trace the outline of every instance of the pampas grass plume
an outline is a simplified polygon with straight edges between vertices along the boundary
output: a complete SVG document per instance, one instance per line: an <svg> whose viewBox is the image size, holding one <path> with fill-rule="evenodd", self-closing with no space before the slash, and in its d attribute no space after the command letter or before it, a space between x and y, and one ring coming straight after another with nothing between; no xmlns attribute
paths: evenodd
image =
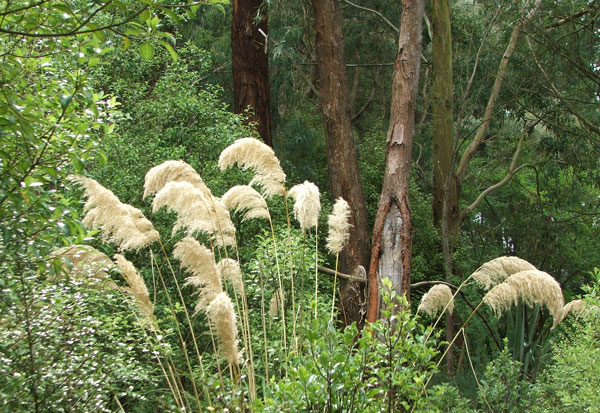
<svg viewBox="0 0 600 413"><path fill-rule="evenodd" d="M285 193L285 174L282 169L278 160L273 151L269 146L258 140L253 138L243 138L238 140L223 150L220 155L218 164L222 171L237 164L243 169L252 169L255 174L249 185L258 184L263 190L265 197L270 197L277 194L282 195Z"/></svg>
<svg viewBox="0 0 600 413"><path fill-rule="evenodd" d="M577 317L584 315L586 315L589 311L588 305L582 299L577 299L570 302L564 306L563 313L563 318L569 314L573 314Z"/></svg>
<svg viewBox="0 0 600 413"><path fill-rule="evenodd" d="M149 293L143 278L134 267L134 265L123 256L119 254L114 255L119 270L130 287L123 289L128 292L135 298L137 306L144 319L150 327L154 325L154 307L150 299Z"/></svg>
<svg viewBox="0 0 600 413"><path fill-rule="evenodd" d="M81 282L85 285L95 286L100 283L107 288L116 288L116 284L111 281L108 272L114 268L114 264L109 257L100 251L88 245L72 245L57 249L49 255L51 259L58 258L62 261L61 267L64 272L69 273L71 277Z"/></svg>
<svg viewBox="0 0 600 413"><path fill-rule="evenodd" d="M329 229L326 247L332 254L336 255L340 253L347 242L349 237L349 230L352 225L348 222L351 212L349 205L344 199L340 197L335 202L332 213L329 215L328 220Z"/></svg>
<svg viewBox="0 0 600 413"><path fill-rule="evenodd" d="M513 305L517 304L520 297L528 306L533 306L534 304L545 305L553 317L553 328L556 327L563 317L563 311L564 301L560 284L550 275L542 271L536 270L525 270L512 275L504 282L495 286L483 297L483 302L489 305L496 315L499 316Z"/></svg>
<svg viewBox="0 0 600 413"><path fill-rule="evenodd" d="M169 211L177 212L177 219L173 229L173 233L186 227L188 236L198 232L210 234L218 245L230 245L234 243L235 229L228 212L219 200L210 194L206 194L188 182L172 182L166 184L156 195L153 201L153 212L157 211L165 205Z"/></svg>
<svg viewBox="0 0 600 413"><path fill-rule="evenodd" d="M436 284L429 289L429 290L422 298L419 306L417 312L423 312L432 318L436 316L439 311L443 311L446 307L448 314L452 314L454 307L454 303L452 291L446 284Z"/></svg>
<svg viewBox="0 0 600 413"><path fill-rule="evenodd" d="M294 215L303 230L309 229L318 225L318 218L321 210L319 189L315 184L308 181L305 181L304 183L296 185L290 189L289 196L295 200L293 211L294 211Z"/></svg>
<svg viewBox="0 0 600 413"><path fill-rule="evenodd" d="M187 237L176 243L173 253L174 257L181 261L181 267L193 274L185 280L184 286L190 285L198 289L199 299L195 309L196 313L207 308L208 304L219 294L223 291L221 280L217 271L213 256L210 250L191 237Z"/></svg>
<svg viewBox="0 0 600 413"><path fill-rule="evenodd" d="M502 256L487 262L480 267L471 275L480 286L483 289L488 290L492 287L506 280L510 276L521 271L530 270L536 270L536 267L527 261L517 257L511 256Z"/></svg>
<svg viewBox="0 0 600 413"><path fill-rule="evenodd" d="M230 188L221 198L221 201L226 208L235 212L244 211L242 221L245 221L249 219L260 218L270 219L267 203L257 190L247 185L241 185Z"/></svg>
<svg viewBox="0 0 600 413"><path fill-rule="evenodd" d="M116 243L121 251L138 250L159 239L159 234L145 217L140 210L130 205L124 204L110 191L91 178L73 175L69 175L67 179L84 187L84 194L87 198L84 208L85 216L82 222L87 228L99 228L105 240Z"/></svg>
<svg viewBox="0 0 600 413"><path fill-rule="evenodd" d="M198 173L190 165L183 161L179 160L169 160L152 168L147 172L145 177L143 199L158 192L169 182L187 182L191 184L197 189L205 194L210 192L208 188Z"/></svg>
<svg viewBox="0 0 600 413"><path fill-rule="evenodd" d="M242 275L240 267L237 261L233 259L229 258L223 258L217 265L217 271L222 281L228 281L234 288L238 293L242 292L244 288L242 279Z"/></svg>
<svg viewBox="0 0 600 413"><path fill-rule="evenodd" d="M237 323L233 305L226 293L221 292L211 301L206 310L210 322L214 325L220 346L221 353L231 364L235 366L239 365L241 356L238 350Z"/></svg>

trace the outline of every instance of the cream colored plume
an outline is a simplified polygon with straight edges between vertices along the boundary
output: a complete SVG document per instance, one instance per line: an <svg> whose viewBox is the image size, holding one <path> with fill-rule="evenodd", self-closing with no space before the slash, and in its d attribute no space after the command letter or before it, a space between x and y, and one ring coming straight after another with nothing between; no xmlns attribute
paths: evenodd
<svg viewBox="0 0 600 413"><path fill-rule="evenodd" d="M115 259L118 268L129 286L128 288L124 288L124 291L128 292L135 298L136 304L141 314L144 321L152 328L155 322L154 311L154 307L150 299L149 293L143 278L137 271L132 263L123 256L119 254L115 254Z"/></svg>
<svg viewBox="0 0 600 413"><path fill-rule="evenodd" d="M577 317L589 315L593 310L600 311L600 307L594 305L590 305L590 304L581 299L576 299L566 304L563 310L563 318L569 314L573 314Z"/></svg>
<svg viewBox="0 0 600 413"><path fill-rule="evenodd" d="M273 296L270 301L269 311L272 318L276 318L276 317L280 316L280 312L282 311L285 301L285 295L282 289L278 288Z"/></svg>
<svg viewBox="0 0 600 413"><path fill-rule="evenodd" d="M165 205L169 211L177 212L177 219L173 229L173 233L186 227L188 235L200 232L209 234L217 245L233 245L235 237L235 229L228 212L218 199L209 194L204 193L189 182L169 182L157 193L153 201L153 212L157 211Z"/></svg>
<svg viewBox="0 0 600 413"><path fill-rule="evenodd" d="M188 182L205 194L210 193L210 191L198 173L190 165L183 161L179 160L169 160L150 169L145 176L144 190L143 199L158 192L169 182Z"/></svg>
<svg viewBox="0 0 600 413"><path fill-rule="evenodd" d="M219 343L221 352L226 359L233 365L239 365L241 357L238 348L238 336L236 316L234 311L234 307L230 299L225 292L221 292L211 301L206 310L207 315L211 323L215 328Z"/></svg>
<svg viewBox="0 0 600 413"><path fill-rule="evenodd" d="M450 288L444 284L436 284L429 289L429 290L422 298L419 306L417 312L424 312L431 318L435 317L438 313L446 308L449 315L453 312L454 306L453 294Z"/></svg>
<svg viewBox="0 0 600 413"><path fill-rule="evenodd" d="M269 213L267 204L265 200L258 191L251 187L246 185L241 185L230 188L221 198L221 201L227 210L236 212L245 211L243 215L242 221L245 221L249 219L260 218L271 219Z"/></svg>
<svg viewBox="0 0 600 413"><path fill-rule="evenodd" d="M84 187L87 200L84 206L85 217L82 222L88 228L100 229L105 240L117 244L122 251L133 250L138 250L159 239L159 235L152 225L150 221L146 219L140 210L130 205L124 204L110 191L92 179L80 176L70 175L66 178Z"/></svg>
<svg viewBox="0 0 600 413"><path fill-rule="evenodd" d="M71 245L56 250L49 255L51 259L59 258L61 261L61 267L64 272L69 274L71 278L81 282L86 286L95 287L99 286L111 289L117 288L116 284L110 280L109 271L114 268L114 264L107 255L88 245ZM58 274L53 275L56 278Z"/></svg>
<svg viewBox="0 0 600 413"><path fill-rule="evenodd" d="M289 196L295 200L293 211L294 211L294 215L303 230L312 228L317 226L321 208L320 201L320 195L318 187L314 184L306 180L304 183L296 185L290 189Z"/></svg>
<svg viewBox="0 0 600 413"><path fill-rule="evenodd" d="M241 293L244 289L241 270L239 265L237 261L233 259L227 258L223 258L217 265L217 271L221 279L230 283L238 293Z"/></svg>
<svg viewBox="0 0 600 413"><path fill-rule="evenodd" d="M191 237L187 237L176 243L173 253L174 257L181 261L181 267L193 275L186 279L184 286L190 285L198 289L199 300L195 308L196 313L202 310L206 310L207 305L219 294L223 291L221 280L215 264L213 255L210 250Z"/></svg>
<svg viewBox="0 0 600 413"><path fill-rule="evenodd" d="M251 169L254 171L254 176L249 185L259 185L263 190L265 197L270 197L277 194L282 195L285 193L285 174L282 169L278 160L273 151L269 146L258 140L253 138L243 138L236 141L221 152L219 159L219 167L224 170L237 164L242 170Z"/></svg>
<svg viewBox="0 0 600 413"><path fill-rule="evenodd" d="M520 297L526 305L531 306L537 304L546 306L553 317L553 329L562 320L564 301L560 284L550 275L542 271L536 270L525 270L509 276L503 283L497 285L488 292L483 298L483 302L488 304L498 318L502 313L518 303Z"/></svg>
<svg viewBox="0 0 600 413"><path fill-rule="evenodd" d="M341 252L348 240L350 234L349 231L352 225L347 221L350 218L351 212L349 205L344 199L340 197L335 202L332 213L329 215L328 220L329 229L326 247L332 254L336 255Z"/></svg>
<svg viewBox="0 0 600 413"><path fill-rule="evenodd" d="M483 289L488 290L492 287L506 280L510 276L521 271L530 270L536 270L536 267L530 263L520 258L512 256L502 256L487 262L480 267L471 275L480 286Z"/></svg>

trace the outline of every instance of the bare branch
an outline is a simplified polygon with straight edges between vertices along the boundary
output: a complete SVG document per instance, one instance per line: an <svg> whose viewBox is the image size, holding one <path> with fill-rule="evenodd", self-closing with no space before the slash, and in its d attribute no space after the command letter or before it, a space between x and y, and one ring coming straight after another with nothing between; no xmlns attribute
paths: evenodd
<svg viewBox="0 0 600 413"><path fill-rule="evenodd" d="M495 106L508 68L508 64L516 48L519 36L522 29L533 17L541 4L541 0L536 0L535 4L525 17L518 22L513 29L509 42L500 62L494 84L492 88L482 122L478 129L475 137L468 146L461 158L456 173L457 181L457 185L460 186L464 178L468 166L475 153L479 148L488 131L490 123L495 111Z"/></svg>
<svg viewBox="0 0 600 413"><path fill-rule="evenodd" d="M362 10L370 12L377 15L379 17L389 26L397 33L399 33L399 29L394 25L381 13L376 10L361 6L351 2L348 0L342 0L346 3L352 6Z"/></svg>
<svg viewBox="0 0 600 413"><path fill-rule="evenodd" d="M541 121L538 119L526 128L522 133L513 156L509 169L503 179L496 183L490 186L480 193L478 197L466 208L461 212L460 221L462 219L476 208L484 200L486 196L497 190L503 186L517 173L529 164L524 164L517 167L516 166L522 147L525 138L534 126L538 124Z"/></svg>

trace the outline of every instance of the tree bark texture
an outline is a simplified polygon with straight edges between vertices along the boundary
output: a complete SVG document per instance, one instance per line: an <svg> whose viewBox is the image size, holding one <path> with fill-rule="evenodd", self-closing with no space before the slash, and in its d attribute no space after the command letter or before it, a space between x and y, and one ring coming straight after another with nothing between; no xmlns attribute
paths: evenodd
<svg viewBox="0 0 600 413"><path fill-rule="evenodd" d="M452 268L452 249L451 241L458 229L458 219L460 215L456 182L456 178L453 172L454 143L453 128L453 93L452 60L451 16L449 0L433 0L431 17L433 32L433 97L432 103L433 121L432 137L433 149L433 211L434 225L441 229L442 243L442 251L444 259L444 271L446 281L451 282ZM456 314L446 315L445 331L447 341L451 342L455 333ZM454 349L450 348L446 357L446 371L449 375L454 371L455 357Z"/></svg>
<svg viewBox="0 0 600 413"><path fill-rule="evenodd" d="M386 145L386 161L382 191L379 202L372 238L373 245L369 270L369 294L367 320L372 323L378 318L380 305L380 287L383 279L390 278L394 290L399 294L404 294L409 297L412 250L412 227L409 202L409 179L412 148L415 126L415 106L418 89L420 71L422 40L422 26L424 7L424 0L403 0L398 51L394 66L390 120Z"/></svg>
<svg viewBox="0 0 600 413"><path fill-rule="evenodd" d="M351 122L351 111L344 52L344 46L337 0L312 0L315 37L315 45L319 78L321 106L326 139L328 165L332 195L334 199L341 197L347 201L352 209L350 237L348 244L340 255L340 272L352 273L360 265L366 268L368 264L370 251L369 232L364 194L361 182L357 154ZM356 321L360 324L364 319L364 287L361 283L344 281L340 289L341 298L340 303L344 322L349 323Z"/></svg>
<svg viewBox="0 0 600 413"><path fill-rule="evenodd" d="M265 143L272 146L270 127L270 115L269 108L270 104L269 89L268 59L265 46L266 40L259 31L259 29L268 34L268 20L266 15L261 15L260 21L256 22L256 17L259 12L259 8L263 2L262 0L232 0L233 9L231 42L232 46L232 63L234 94L234 113L244 113L250 105L254 115L248 120L257 123L258 132Z"/></svg>
<svg viewBox="0 0 600 413"><path fill-rule="evenodd" d="M453 90L451 20L449 0L433 0L432 4L433 64L433 97L432 101L433 121L433 128L432 132L433 140L433 211L434 223L438 228L444 214L444 202L446 205L448 217L459 217L458 195L456 191L456 184L452 168L454 148L453 123ZM451 233L455 230L454 226L447 229ZM450 221L456 222L456 219Z"/></svg>

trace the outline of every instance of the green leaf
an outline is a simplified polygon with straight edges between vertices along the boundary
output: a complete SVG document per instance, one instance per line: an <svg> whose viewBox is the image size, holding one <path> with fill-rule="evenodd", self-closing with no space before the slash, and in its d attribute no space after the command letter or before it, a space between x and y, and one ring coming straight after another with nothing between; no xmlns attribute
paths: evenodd
<svg viewBox="0 0 600 413"><path fill-rule="evenodd" d="M61 108L64 110L66 109L71 102L72 100L72 95L61 95L59 99Z"/></svg>
<svg viewBox="0 0 600 413"><path fill-rule="evenodd" d="M169 53L170 54L174 64L175 63L176 63L178 59L178 56L176 52L170 44L164 41L160 40L159 41L159 42Z"/></svg>
<svg viewBox="0 0 600 413"><path fill-rule="evenodd" d="M139 50L141 55L143 59L147 60L151 60L153 58L155 51L155 49L153 45L147 42L141 45Z"/></svg>
<svg viewBox="0 0 600 413"><path fill-rule="evenodd" d="M149 19L151 14L149 13L151 12L147 9L146 9L142 11L138 17L139 21L142 23Z"/></svg>
<svg viewBox="0 0 600 413"><path fill-rule="evenodd" d="M130 45L130 41L128 37L127 36L123 36L123 50L127 50L128 49Z"/></svg>

